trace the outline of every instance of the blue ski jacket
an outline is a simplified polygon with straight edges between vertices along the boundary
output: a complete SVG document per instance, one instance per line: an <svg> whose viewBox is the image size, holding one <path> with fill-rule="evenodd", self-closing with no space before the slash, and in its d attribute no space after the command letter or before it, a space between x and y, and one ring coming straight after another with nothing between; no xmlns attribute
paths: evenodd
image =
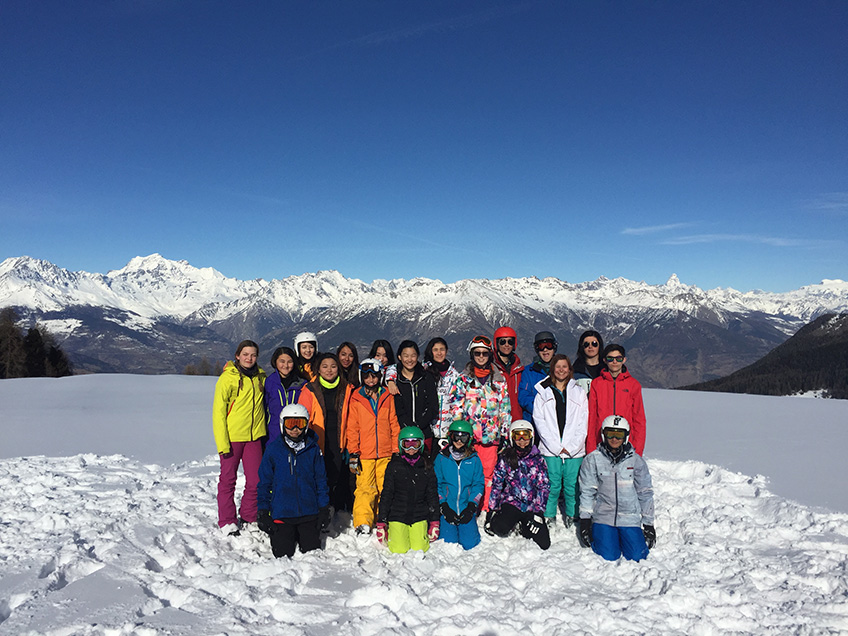
<svg viewBox="0 0 848 636"><path fill-rule="evenodd" d="M450 451L447 447L435 457L434 468L438 483L439 503L446 502L453 511L460 514L472 501L479 507L484 491L484 477L482 464L476 452L472 451L470 455L461 460L457 461L450 456Z"/></svg>
<svg viewBox="0 0 848 636"><path fill-rule="evenodd" d="M324 459L317 443L317 436L312 430L308 430L304 447L296 451L289 446L282 435L275 440L268 443L259 470L259 482L257 498L258 510L269 510L273 519L287 519L319 514L320 509L329 505L329 494Z"/></svg>

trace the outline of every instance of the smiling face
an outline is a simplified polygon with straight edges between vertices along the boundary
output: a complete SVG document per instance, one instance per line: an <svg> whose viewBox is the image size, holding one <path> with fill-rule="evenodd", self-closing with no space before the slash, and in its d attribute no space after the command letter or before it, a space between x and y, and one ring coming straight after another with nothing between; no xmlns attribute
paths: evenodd
<svg viewBox="0 0 848 636"><path fill-rule="evenodd" d="M338 376L338 364L331 358L327 358L322 360L318 370L319 376L329 383L335 381Z"/></svg>
<svg viewBox="0 0 848 636"><path fill-rule="evenodd" d="M285 378L290 375L294 367L294 362L289 354L283 353L277 358L275 366L281 377Z"/></svg>
<svg viewBox="0 0 848 636"><path fill-rule="evenodd" d="M537 353L541 361L546 364L550 363L551 360L555 354L555 349L552 343L540 343L540 345L537 349Z"/></svg>
<svg viewBox="0 0 848 636"><path fill-rule="evenodd" d="M563 383L569 378L571 370L570 366L567 360L558 360L552 370L554 378L558 383Z"/></svg>
<svg viewBox="0 0 848 636"><path fill-rule="evenodd" d="M373 357L381 362L382 366L387 366L389 360L386 351L384 347L380 346L377 349Z"/></svg>
<svg viewBox="0 0 848 636"><path fill-rule="evenodd" d="M440 342L436 342L431 349L431 354L434 361L438 363L442 363L446 359L447 353L447 347Z"/></svg>
<svg viewBox="0 0 848 636"><path fill-rule="evenodd" d="M591 335L584 338L580 345L584 354L584 358L592 363L596 363L600 352L600 346L597 338Z"/></svg>
<svg viewBox="0 0 848 636"><path fill-rule="evenodd" d="M355 359L353 351L349 347L345 346L339 350L338 355L341 365L345 369L349 369L352 364L353 364Z"/></svg>
<svg viewBox="0 0 848 636"><path fill-rule="evenodd" d="M401 351L400 350L399 357L400 361L404 369L408 371L414 370L418 362L418 353L411 347L407 347Z"/></svg>
<svg viewBox="0 0 848 636"><path fill-rule="evenodd" d="M245 346L241 350L236 356L236 360L239 365L240 366L245 369L250 369L255 365L258 357L258 351L255 347Z"/></svg>
<svg viewBox="0 0 848 636"><path fill-rule="evenodd" d="M497 346L499 354L504 357L508 357L515 349L515 339L512 337L501 337L497 339Z"/></svg>
<svg viewBox="0 0 848 636"><path fill-rule="evenodd" d="M311 360L315 353L316 349L315 345L310 342L304 342L299 344L299 355L305 360Z"/></svg>
<svg viewBox="0 0 848 636"><path fill-rule="evenodd" d="M362 381L364 386L368 389L372 389L376 388L380 381L380 377L378 375L371 373L365 373L362 377Z"/></svg>

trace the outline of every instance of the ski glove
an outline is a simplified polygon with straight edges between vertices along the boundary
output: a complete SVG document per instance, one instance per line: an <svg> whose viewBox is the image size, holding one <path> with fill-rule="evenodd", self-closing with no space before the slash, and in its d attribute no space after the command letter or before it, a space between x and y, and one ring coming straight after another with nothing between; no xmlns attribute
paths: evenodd
<svg viewBox="0 0 848 636"><path fill-rule="evenodd" d="M377 522L375 528L375 535L378 541L382 545L387 545L387 524L383 522Z"/></svg>
<svg viewBox="0 0 848 636"><path fill-rule="evenodd" d="M349 469L352 474L358 475L361 473L362 467L360 459L358 454L351 454L349 458Z"/></svg>
<svg viewBox="0 0 848 636"><path fill-rule="evenodd" d="M266 510L259 510L257 518L257 524L259 529L269 535L273 526L273 521L271 517L270 511Z"/></svg>
<svg viewBox="0 0 848 636"><path fill-rule="evenodd" d="M579 521L579 536L582 547L591 547L593 537L592 536L592 522L591 518L587 519L581 518Z"/></svg>
<svg viewBox="0 0 848 636"><path fill-rule="evenodd" d="M430 542L434 542L439 538L440 526L440 521L430 521L428 527L428 538Z"/></svg>
<svg viewBox="0 0 848 636"><path fill-rule="evenodd" d="M460 514L457 521L458 525L466 524L471 522L477 512L477 505L471 501L466 507Z"/></svg>
<svg viewBox="0 0 848 636"><path fill-rule="evenodd" d="M643 525L643 532L646 542L648 549L652 549L656 543L656 532L654 526L650 525Z"/></svg>
<svg viewBox="0 0 848 636"><path fill-rule="evenodd" d="M541 530L545 523L543 517L537 514L529 514L527 521L527 530L530 535L533 536L537 535Z"/></svg>
<svg viewBox="0 0 848 636"><path fill-rule="evenodd" d="M446 522L450 524L456 525L460 522L458 520L458 515L452 510L446 502L443 502L440 507L440 511Z"/></svg>

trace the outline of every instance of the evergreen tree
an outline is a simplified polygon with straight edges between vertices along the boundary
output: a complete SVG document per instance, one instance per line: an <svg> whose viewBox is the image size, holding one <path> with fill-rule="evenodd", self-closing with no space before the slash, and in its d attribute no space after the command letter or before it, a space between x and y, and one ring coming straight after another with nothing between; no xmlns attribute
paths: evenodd
<svg viewBox="0 0 848 636"><path fill-rule="evenodd" d="M25 353L25 368L27 377L44 377L46 374L46 356L45 343L40 328L37 326L29 329L26 336L23 340L23 344Z"/></svg>
<svg viewBox="0 0 848 636"><path fill-rule="evenodd" d="M22 336L17 324L18 316L13 308L9 307L0 311L0 378L17 378L26 376L26 355Z"/></svg>

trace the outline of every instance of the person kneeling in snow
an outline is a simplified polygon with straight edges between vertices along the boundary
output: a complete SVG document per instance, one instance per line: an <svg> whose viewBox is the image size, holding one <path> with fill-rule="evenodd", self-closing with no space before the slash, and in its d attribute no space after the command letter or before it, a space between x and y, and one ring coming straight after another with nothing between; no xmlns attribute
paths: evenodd
<svg viewBox="0 0 848 636"><path fill-rule="evenodd" d="M449 445L436 456L434 467L437 478L441 514L440 531L442 539L448 543L460 543L464 549L468 550L480 543L480 536L477 519L484 493L484 478L483 467L479 457L473 448L473 428L470 422L463 420L456 420L450 426L448 432Z"/></svg>
<svg viewBox="0 0 848 636"><path fill-rule="evenodd" d="M510 427L509 438L510 444L502 453L494 472L492 489L489 502L491 512L487 516L487 522L484 528L488 534L504 537L517 525L522 536L536 542L543 550L547 550L551 544L549 531L544 519L544 514L550 490L550 484L545 460L533 443L534 435L533 426L525 420L515 420Z"/></svg>
<svg viewBox="0 0 848 636"><path fill-rule="evenodd" d="M418 426L408 426L400 430L398 443L400 454L393 456L387 467L377 515L376 532L377 539L383 544L387 543L390 551L394 553L405 553L411 549L426 552L430 543L439 537L439 499L436 475L422 451L425 447L425 435Z"/></svg>
<svg viewBox="0 0 848 636"><path fill-rule="evenodd" d="M281 436L268 443L259 470L258 505L258 524L261 530L269 534L273 555L278 558L283 556L292 557L297 546L304 553L321 547L321 529L327 526L330 520L329 493L324 459L318 446L318 435L308 428L309 414L305 406L298 404L291 404L282 409L280 416Z"/></svg>
<svg viewBox="0 0 848 636"><path fill-rule="evenodd" d="M624 417L611 415L604 420L601 427L602 444L585 458L579 472L580 506L579 534L583 545L592 549L606 560L615 561L623 555L626 559L638 561L646 557L656 540L652 483L647 464L634 450L627 440L631 427Z"/></svg>

